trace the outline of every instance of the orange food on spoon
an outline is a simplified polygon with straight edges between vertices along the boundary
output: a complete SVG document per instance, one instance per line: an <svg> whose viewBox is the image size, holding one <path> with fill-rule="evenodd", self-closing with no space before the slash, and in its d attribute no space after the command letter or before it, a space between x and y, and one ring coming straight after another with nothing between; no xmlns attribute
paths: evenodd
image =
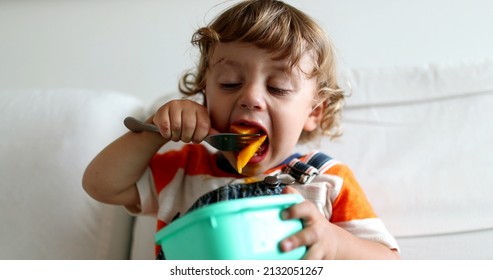
<svg viewBox="0 0 493 280"><path fill-rule="evenodd" d="M237 171L241 174L243 168L250 160L255 154L266 139L266 135L261 135L259 138L251 143L239 152L237 159ZM248 126L241 126L233 125L229 128L232 132L242 134L256 134L261 131L256 127Z"/></svg>
<svg viewBox="0 0 493 280"><path fill-rule="evenodd" d="M252 126L230 125L230 131L234 133L243 134L256 134L260 132L259 128Z"/></svg>

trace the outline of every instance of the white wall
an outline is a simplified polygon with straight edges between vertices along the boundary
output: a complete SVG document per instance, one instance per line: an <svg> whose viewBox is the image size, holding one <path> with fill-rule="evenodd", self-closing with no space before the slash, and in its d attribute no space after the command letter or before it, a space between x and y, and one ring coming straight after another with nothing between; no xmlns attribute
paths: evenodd
<svg viewBox="0 0 493 280"><path fill-rule="evenodd" d="M189 43L192 32L233 1L211 0L142 0L0 0L0 89L27 88L49 88L70 87L119 90L140 96L145 100L152 100L165 93L176 91L178 78L183 71L193 65L194 52ZM321 0L287 0L292 4L307 12L324 24L336 44L343 66L352 68L373 67L394 67L398 65L418 65L430 63L451 63L493 57L493 1L483 0L417 0L413 1Z"/></svg>

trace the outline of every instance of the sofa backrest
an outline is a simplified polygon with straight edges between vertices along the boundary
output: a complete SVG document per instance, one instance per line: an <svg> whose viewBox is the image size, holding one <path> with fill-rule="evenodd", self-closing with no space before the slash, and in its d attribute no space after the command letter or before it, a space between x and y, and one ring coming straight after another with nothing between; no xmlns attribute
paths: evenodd
<svg viewBox="0 0 493 280"><path fill-rule="evenodd" d="M111 91L98 91L62 89L58 90L32 90L0 91L0 220L2 224L0 231L0 259L123 259L128 258L130 250L132 219L122 208L102 204L89 197L82 188L81 180L83 172L90 161L102 148L125 131L122 120L125 116L142 114L142 103L134 97Z"/></svg>

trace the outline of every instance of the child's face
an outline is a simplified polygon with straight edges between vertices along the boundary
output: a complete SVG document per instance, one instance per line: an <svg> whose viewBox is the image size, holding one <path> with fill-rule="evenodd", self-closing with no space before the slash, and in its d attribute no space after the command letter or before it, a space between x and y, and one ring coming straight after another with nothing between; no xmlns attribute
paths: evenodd
<svg viewBox="0 0 493 280"><path fill-rule="evenodd" d="M215 46L210 58L210 64L206 77L206 86L205 91L206 103L211 119L212 127L221 132L228 132L232 124L255 126L261 129L262 134L267 134L267 139L257 153L243 169L242 174L250 176L260 174L277 165L291 154L303 130L311 131L317 128L320 120L321 109L314 110L317 104L317 84L316 77L310 78L304 73L312 73L314 60L310 52L305 53L299 63L299 67L290 68L286 61L272 60L273 54L252 44L232 42L230 43L219 43ZM236 167L236 157L231 151L224 154L232 166Z"/></svg>

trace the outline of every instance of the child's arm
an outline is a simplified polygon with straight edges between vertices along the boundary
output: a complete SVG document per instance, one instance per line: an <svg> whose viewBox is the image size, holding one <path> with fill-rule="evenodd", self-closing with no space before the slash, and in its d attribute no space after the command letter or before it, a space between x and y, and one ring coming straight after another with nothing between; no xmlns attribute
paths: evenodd
<svg viewBox="0 0 493 280"><path fill-rule="evenodd" d="M153 155L165 144L169 141L200 142L207 136L210 128L210 121L205 107L195 102L187 100L174 100L163 105L147 122L155 124L161 130L161 135L153 132L144 132L138 133L128 132L110 144L97 155L87 167L83 177L83 187L93 198L101 202L132 207L140 204L136 183L145 171Z"/></svg>
<svg viewBox="0 0 493 280"><path fill-rule="evenodd" d="M82 181L85 191L96 200L105 203L129 206L135 206L140 204L139 195L137 191L136 183L144 172L151 158L167 141L158 134L150 132L146 132L138 133L128 132L110 144L99 153L91 162L86 169Z"/></svg>
<svg viewBox="0 0 493 280"><path fill-rule="evenodd" d="M390 249L379 243L358 238L340 227L329 222L317 208L314 204L306 200L289 208L284 213L284 218L289 219L297 218L303 220L304 225L304 229L296 234L287 238L281 242L281 249L284 251L289 251L300 246L307 246L308 250L304 257L306 259L400 259L398 252Z"/></svg>

